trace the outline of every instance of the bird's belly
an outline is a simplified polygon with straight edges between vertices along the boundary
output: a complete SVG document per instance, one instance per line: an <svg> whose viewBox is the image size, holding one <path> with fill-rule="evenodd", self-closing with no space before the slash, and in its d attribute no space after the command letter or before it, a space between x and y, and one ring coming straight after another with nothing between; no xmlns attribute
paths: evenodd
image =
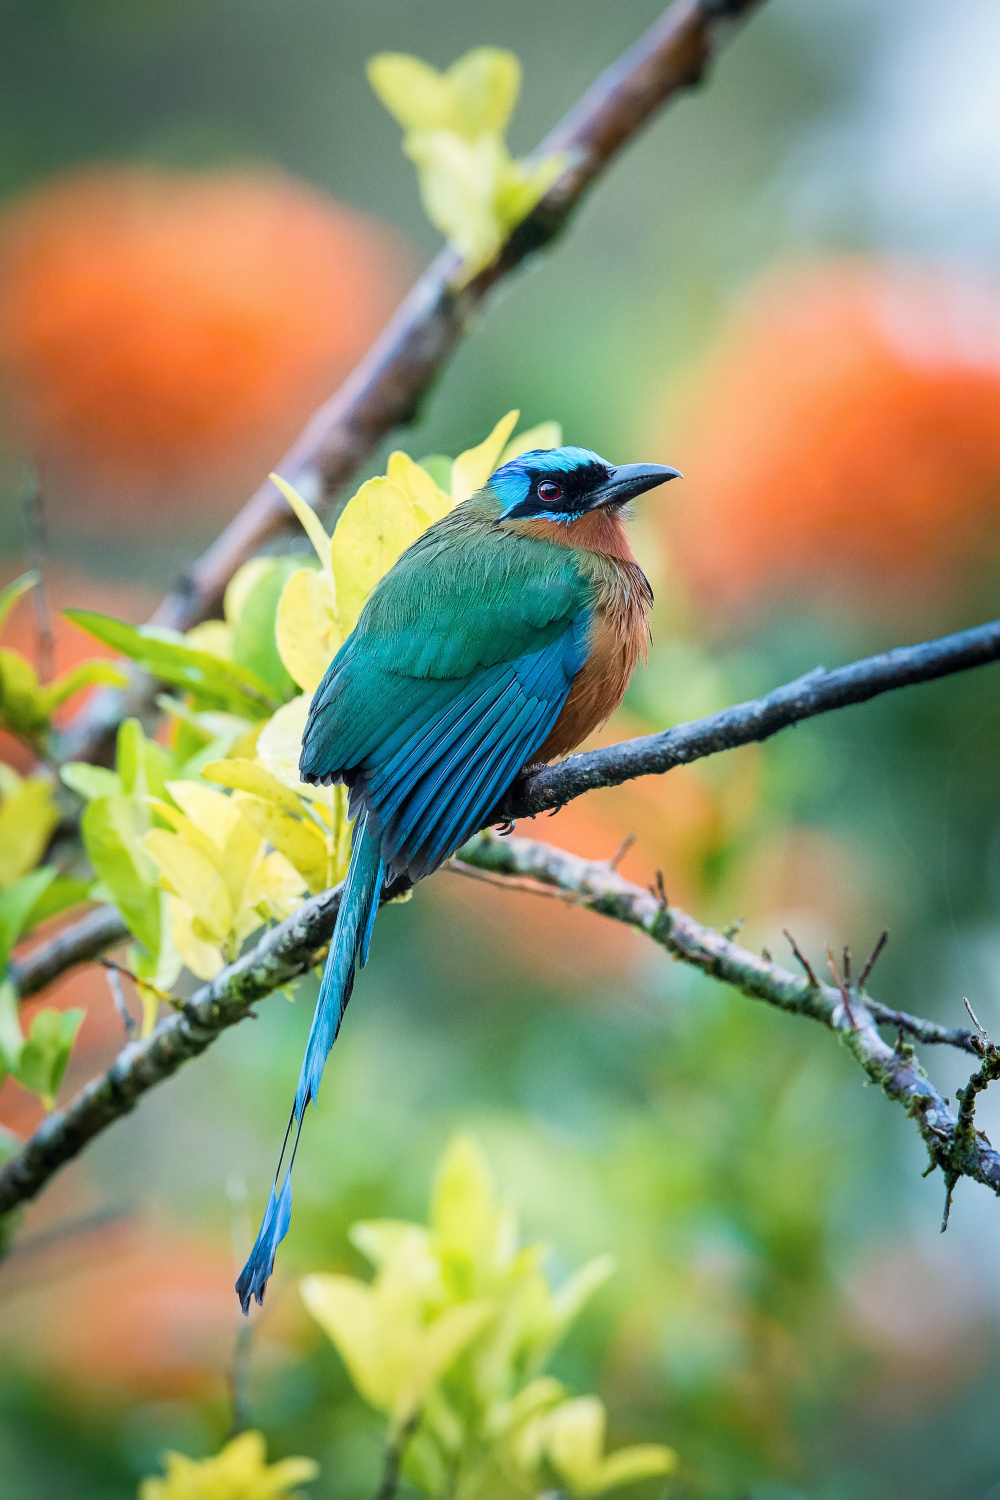
<svg viewBox="0 0 1000 1500"><path fill-rule="evenodd" d="M567 699L551 732L539 750L531 757L532 761L547 761L566 754L582 742L619 707L646 639L645 616L634 622L624 620L616 612L601 610L596 615L588 658L576 676Z"/></svg>

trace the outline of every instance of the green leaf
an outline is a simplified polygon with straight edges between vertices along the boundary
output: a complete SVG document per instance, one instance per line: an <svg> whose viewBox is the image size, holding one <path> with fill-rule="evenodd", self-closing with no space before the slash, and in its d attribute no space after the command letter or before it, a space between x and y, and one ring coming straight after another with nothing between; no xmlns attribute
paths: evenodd
<svg viewBox="0 0 1000 1500"><path fill-rule="evenodd" d="M60 768L60 777L64 784L86 802L120 794L121 790L121 781L117 773L104 767L93 766L85 762L70 762Z"/></svg>
<svg viewBox="0 0 1000 1500"><path fill-rule="evenodd" d="M457 121L453 127L468 140L473 141L487 133L502 134L506 129L517 101L521 85L521 67L517 56L512 52L493 47L477 47L464 54L449 69L446 76L455 93Z"/></svg>
<svg viewBox="0 0 1000 1500"><path fill-rule="evenodd" d="M447 493L451 492L452 470L453 460L448 456L435 454L427 456L419 460L419 466L424 469L441 489Z"/></svg>
<svg viewBox="0 0 1000 1500"><path fill-rule="evenodd" d="M34 669L20 653L5 649L0 651L0 718L15 734L31 738L40 733L46 727L47 717L40 702L38 680Z"/></svg>
<svg viewBox="0 0 1000 1500"><path fill-rule="evenodd" d="M253 719L265 719L279 705L269 685L253 671L234 662L228 662L192 647L178 633L151 626L134 627L112 617L95 612L73 609L64 611L67 617L112 648L131 658L152 675L189 693L199 707L219 708Z"/></svg>
<svg viewBox="0 0 1000 1500"><path fill-rule="evenodd" d="M124 687L128 682L127 674L112 662L96 658L81 664L59 677L52 683L39 689L38 696L40 707L47 721L55 710L75 693L93 685Z"/></svg>
<svg viewBox="0 0 1000 1500"><path fill-rule="evenodd" d="M0 890L9 887L34 867L43 856L58 820L50 782L40 775L21 779L11 772L6 781L3 799L0 803Z"/></svg>
<svg viewBox="0 0 1000 1500"><path fill-rule="evenodd" d="M18 997L14 985L9 981L2 981L0 985L0 1083L8 1073L16 1073L24 1043L24 1037L21 1029L18 1010Z"/></svg>
<svg viewBox="0 0 1000 1500"><path fill-rule="evenodd" d="M28 919L23 930L25 932L42 922L79 903L90 900L92 882L63 875L56 875L42 892L29 914Z"/></svg>
<svg viewBox="0 0 1000 1500"><path fill-rule="evenodd" d="M77 1033L85 1013L81 1008L63 1011L47 1008L35 1013L28 1037L23 1046L16 1072L17 1079L26 1088L39 1095L48 1109L52 1108L66 1069Z"/></svg>
<svg viewBox="0 0 1000 1500"><path fill-rule="evenodd" d="M55 871L47 867L35 871L21 879L0 895L0 976L5 972L11 951L29 925L32 912L44 892L55 876Z"/></svg>
<svg viewBox="0 0 1000 1500"><path fill-rule="evenodd" d="M7 586L0 593L0 629L5 623L7 618L20 598L33 587L40 583L40 573L36 570L32 570L22 575Z"/></svg>
<svg viewBox="0 0 1000 1500"><path fill-rule="evenodd" d="M131 717L123 721L118 732L116 747L116 763L124 795L142 799L148 796L165 797L166 784L176 773L175 759L171 752L145 736L140 721Z"/></svg>
<svg viewBox="0 0 1000 1500"><path fill-rule="evenodd" d="M150 826L151 816L145 804L124 796L117 796L92 801L84 811L81 826L84 843L97 875L107 889L132 933L152 955L160 950L160 906L157 866L140 842Z"/></svg>
<svg viewBox="0 0 1000 1500"><path fill-rule="evenodd" d="M275 639L275 616L282 592L289 578L303 567L305 560L302 556L288 556L267 560L269 565L250 590L243 604L233 632L233 659L235 663L256 673L280 701L284 701L296 693L296 686L281 661Z"/></svg>
<svg viewBox="0 0 1000 1500"><path fill-rule="evenodd" d="M444 75L423 60L407 54L387 52L374 56L367 65L366 72L372 88L387 109L406 130L448 128L454 123L454 94Z"/></svg>

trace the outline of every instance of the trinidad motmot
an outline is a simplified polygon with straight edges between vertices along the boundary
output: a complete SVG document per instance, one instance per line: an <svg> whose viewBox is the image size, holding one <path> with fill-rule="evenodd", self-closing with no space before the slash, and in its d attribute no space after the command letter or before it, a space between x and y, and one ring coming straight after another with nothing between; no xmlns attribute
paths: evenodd
<svg viewBox="0 0 1000 1500"><path fill-rule="evenodd" d="M402 876L413 882L429 874L487 823L525 766L545 762L572 750L618 707L647 640L651 590L631 551L623 522L623 507L635 496L680 475L676 469L656 464L612 465L590 450L566 447L522 453L494 473L486 486L428 529L379 581L313 697L303 738L299 773L308 784L347 784L354 825L353 849L286 1136L316 1097L325 1062L339 1030L358 966L364 966L383 886ZM293 1150L282 1189L277 1190L281 1161L257 1240L236 1285L244 1311L263 1294L290 1217Z"/></svg>

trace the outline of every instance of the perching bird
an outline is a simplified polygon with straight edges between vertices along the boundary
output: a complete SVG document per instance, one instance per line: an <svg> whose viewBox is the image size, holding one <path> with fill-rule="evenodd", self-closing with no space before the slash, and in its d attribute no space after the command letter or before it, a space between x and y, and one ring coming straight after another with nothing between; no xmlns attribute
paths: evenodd
<svg viewBox="0 0 1000 1500"><path fill-rule="evenodd" d="M383 885L401 875L414 882L432 871L487 823L524 766L547 761L574 748L618 707L648 636L649 585L632 554L623 523L624 504L639 494L680 475L674 468L652 464L612 465L587 449L567 447L523 453L495 472L486 486L428 529L380 580L313 697L303 740L299 772L309 784L347 783L355 823L353 849L286 1136L318 1092L322 1071L350 998L357 965L364 967ZM254 1295L260 1303L290 1215L293 1150L281 1193L277 1173L261 1229L236 1286L245 1314Z"/></svg>

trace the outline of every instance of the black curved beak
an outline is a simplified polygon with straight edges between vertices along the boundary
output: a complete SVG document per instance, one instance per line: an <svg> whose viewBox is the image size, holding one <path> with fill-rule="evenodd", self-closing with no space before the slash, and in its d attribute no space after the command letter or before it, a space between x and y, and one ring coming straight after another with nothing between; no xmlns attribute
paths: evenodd
<svg viewBox="0 0 1000 1500"><path fill-rule="evenodd" d="M672 479L684 476L676 468L657 464L624 464L614 468L608 480L593 492L591 508L619 505Z"/></svg>

